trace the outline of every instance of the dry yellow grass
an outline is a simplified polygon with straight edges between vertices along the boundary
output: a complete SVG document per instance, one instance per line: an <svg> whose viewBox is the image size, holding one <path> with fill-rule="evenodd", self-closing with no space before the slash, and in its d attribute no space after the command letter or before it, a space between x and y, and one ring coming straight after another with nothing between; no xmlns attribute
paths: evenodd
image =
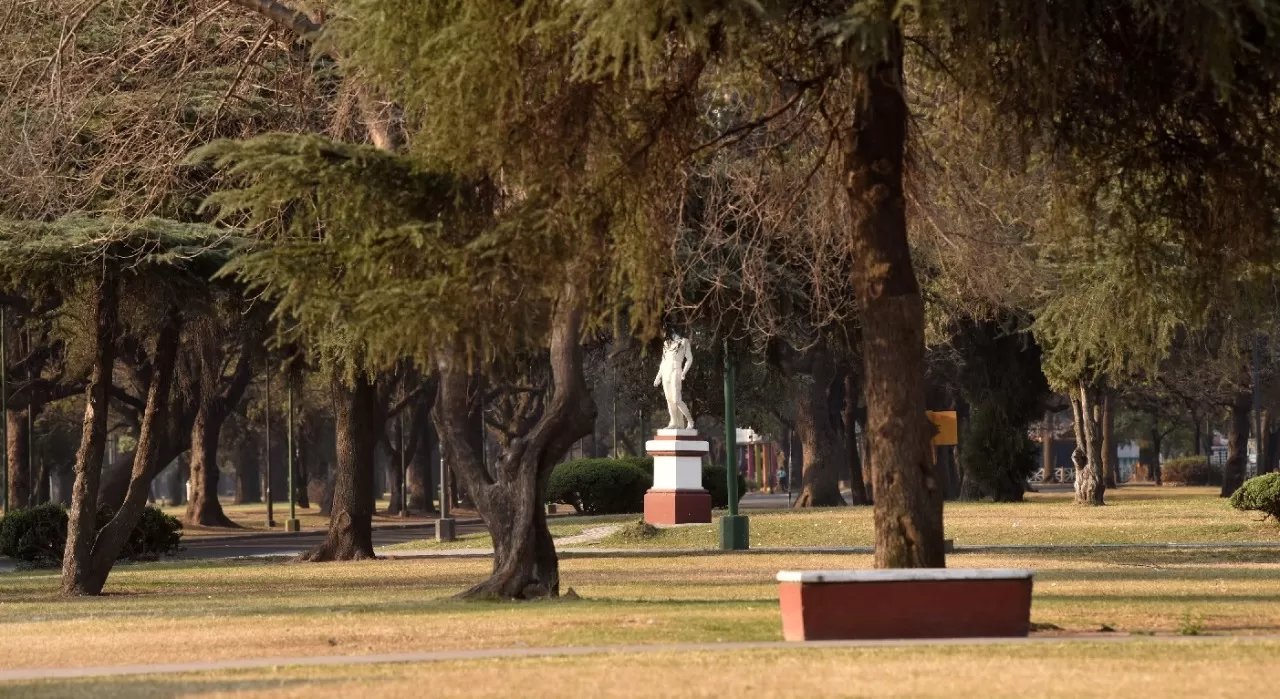
<svg viewBox="0 0 1280 699"><path fill-rule="evenodd" d="M446 598L487 574L489 563L482 560L377 561L351 564L206 563L123 566L112 575L108 597L67 601L56 597L56 577L49 573L12 573L0 577L0 668L76 666L274 656L348 654L441 649L780 639L774 573L789 568L870 567L870 556L733 555L709 557L605 559L572 559L562 562L563 585L577 589L583 601L522 604L463 604ZM1089 554L956 555L952 567L1029 567L1038 570L1032 620L1057 625L1067 631L1094 631L1104 625L1129 632L1280 633L1280 550L1189 551L1118 551Z"/></svg>
<svg viewBox="0 0 1280 699"><path fill-rule="evenodd" d="M1280 643L1215 640L1180 643L1141 641L1120 644L1083 643L977 647L936 647L710 652L519 659L319 668L285 668L158 677L116 678L0 686L0 692L36 699L47 697L135 697L147 699L185 694L248 698L283 697L430 696L442 699L484 697L648 699L655 697L747 697L757 699L792 697L934 697L953 699L1139 697L1195 697L1199 699L1272 695L1280 674Z"/></svg>

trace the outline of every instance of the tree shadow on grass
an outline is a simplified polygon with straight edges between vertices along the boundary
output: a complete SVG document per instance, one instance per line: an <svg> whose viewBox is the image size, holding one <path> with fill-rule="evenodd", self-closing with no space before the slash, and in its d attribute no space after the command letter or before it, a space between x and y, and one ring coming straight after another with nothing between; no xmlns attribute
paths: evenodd
<svg viewBox="0 0 1280 699"><path fill-rule="evenodd" d="M132 699L165 699L217 692L239 692L261 690L279 690L324 684L332 684L342 681L335 679L254 677L174 676L150 676L87 678L70 680L51 680L3 685L4 695L34 699L49 699L73 696L96 697L128 697Z"/></svg>

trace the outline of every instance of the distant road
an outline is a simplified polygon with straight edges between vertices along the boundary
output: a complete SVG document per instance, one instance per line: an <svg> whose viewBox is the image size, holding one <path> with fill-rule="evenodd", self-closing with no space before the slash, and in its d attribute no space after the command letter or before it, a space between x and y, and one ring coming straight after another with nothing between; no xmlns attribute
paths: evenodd
<svg viewBox="0 0 1280 699"><path fill-rule="evenodd" d="M205 560L257 556L283 556L298 555L319 545L325 539L325 531L316 531L292 534L287 533L248 535L244 537L218 539L193 538L184 542L185 549L180 558ZM435 537L435 524L425 523L392 528L376 529L372 532L373 543L376 548L417 540ZM470 533L485 530L481 524L465 524L460 521L457 529L459 534Z"/></svg>

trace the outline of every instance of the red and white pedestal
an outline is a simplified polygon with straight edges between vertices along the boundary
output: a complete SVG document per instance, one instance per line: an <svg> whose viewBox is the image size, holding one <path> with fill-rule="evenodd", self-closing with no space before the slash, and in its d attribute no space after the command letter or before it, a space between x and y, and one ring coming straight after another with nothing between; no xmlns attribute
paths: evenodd
<svg viewBox="0 0 1280 699"><path fill-rule="evenodd" d="M646 452L654 459L653 486L644 496L644 521L650 524L663 525L711 522L711 496L702 486L702 462L709 450L708 442L700 439L696 429L660 429L653 440L646 442Z"/></svg>

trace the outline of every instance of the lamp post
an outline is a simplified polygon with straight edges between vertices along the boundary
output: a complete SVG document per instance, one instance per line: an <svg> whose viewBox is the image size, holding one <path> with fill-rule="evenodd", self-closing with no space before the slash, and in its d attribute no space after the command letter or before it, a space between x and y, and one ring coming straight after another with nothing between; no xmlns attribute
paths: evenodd
<svg viewBox="0 0 1280 699"><path fill-rule="evenodd" d="M442 542L450 542L456 540L456 530L455 521L450 516L452 494L449 487L449 480L443 450L443 444L441 444L440 473L440 517L436 522L436 540Z"/></svg>
<svg viewBox="0 0 1280 699"><path fill-rule="evenodd" d="M408 472L404 435L403 416L403 412L397 413L397 448L400 459L400 468L402 477L401 490L401 506L400 517L408 517L409 511L409 495Z"/></svg>
<svg viewBox="0 0 1280 699"><path fill-rule="evenodd" d="M267 512L267 525L270 529L276 525L273 515L273 504L271 488L272 477L271 430L271 375L268 367L265 383L265 424L264 428L265 438L265 477L264 496Z"/></svg>
<svg viewBox="0 0 1280 699"><path fill-rule="evenodd" d="M286 374L287 388L286 405L287 421L287 454L289 509L289 518L286 523L286 532L300 532L300 523L296 516L296 499L294 475L295 471L294 436L294 375L291 367Z"/></svg>
<svg viewBox="0 0 1280 699"><path fill-rule="evenodd" d="M8 395L7 384L7 344L6 327L7 313L5 309L0 308L0 413L7 412ZM0 415L0 434L3 440L0 444L0 512L7 513L9 484L8 480L7 419Z"/></svg>
<svg viewBox="0 0 1280 699"><path fill-rule="evenodd" d="M748 517L739 514L738 501L738 476L736 464L736 438L734 388L734 365L729 349L729 343L727 338L724 342L724 418L726 441L726 469L728 500L728 513L720 518L720 549L725 550L745 550L749 548L749 532Z"/></svg>

